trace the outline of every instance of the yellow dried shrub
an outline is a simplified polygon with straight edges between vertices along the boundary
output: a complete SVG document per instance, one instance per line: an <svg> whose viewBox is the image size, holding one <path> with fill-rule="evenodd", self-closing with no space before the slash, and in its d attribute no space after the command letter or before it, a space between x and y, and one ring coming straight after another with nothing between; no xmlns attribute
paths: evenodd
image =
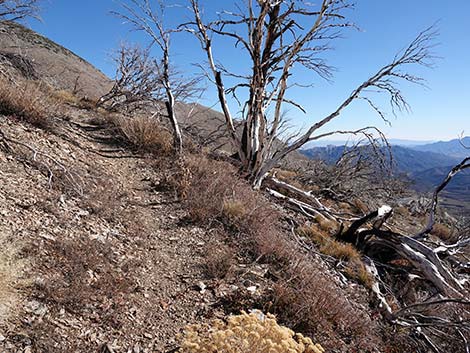
<svg viewBox="0 0 470 353"><path fill-rule="evenodd" d="M192 325L188 327L184 334L180 353L214 353L218 352L235 353L323 353L324 349L318 344L314 344L311 339L306 337L278 324L274 316L269 314L265 315L258 311L248 314L244 312L240 315L232 316L225 322L218 320L214 320L211 325Z"/></svg>
<svg viewBox="0 0 470 353"><path fill-rule="evenodd" d="M245 217L247 212L244 203L240 201L236 200L226 200L223 204L223 213L225 217L227 217L229 221L238 221Z"/></svg>
<svg viewBox="0 0 470 353"><path fill-rule="evenodd" d="M52 90L52 96L56 98L59 101L63 103L73 105L77 105L80 103L80 99L74 94L71 92L67 90Z"/></svg>
<svg viewBox="0 0 470 353"><path fill-rule="evenodd" d="M433 227L431 233L433 235L444 241L449 240L452 238L452 233L451 229L447 226L441 223L435 223Z"/></svg>

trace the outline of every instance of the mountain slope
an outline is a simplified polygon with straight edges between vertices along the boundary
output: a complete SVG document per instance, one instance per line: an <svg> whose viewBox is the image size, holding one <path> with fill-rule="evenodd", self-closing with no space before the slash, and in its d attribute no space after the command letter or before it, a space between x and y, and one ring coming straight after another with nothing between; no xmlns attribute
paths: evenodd
<svg viewBox="0 0 470 353"><path fill-rule="evenodd" d="M438 153L450 156L456 158L464 158L470 155L470 150L465 148L463 145L470 146L470 136L466 136L462 140L456 139L449 141L440 141L435 143L412 147L414 150L421 151Z"/></svg>
<svg viewBox="0 0 470 353"><path fill-rule="evenodd" d="M7 60L13 58L13 62L17 64L24 60L27 65L31 64L33 71L31 74L57 88L73 91L80 96L95 99L106 93L111 84L110 79L100 71L80 57L69 50L61 46L31 30L19 24L8 21L0 21L0 60L5 54Z"/></svg>
<svg viewBox="0 0 470 353"><path fill-rule="evenodd" d="M458 162L457 158L447 156L439 153L419 151L414 149L400 146L392 146L392 152L394 164L397 171L402 173L411 174L424 171L436 167L446 167L451 166ZM334 164L342 155L345 149L345 146L329 146L325 147L318 147L301 151L305 155L312 159L319 159L324 161L329 164Z"/></svg>

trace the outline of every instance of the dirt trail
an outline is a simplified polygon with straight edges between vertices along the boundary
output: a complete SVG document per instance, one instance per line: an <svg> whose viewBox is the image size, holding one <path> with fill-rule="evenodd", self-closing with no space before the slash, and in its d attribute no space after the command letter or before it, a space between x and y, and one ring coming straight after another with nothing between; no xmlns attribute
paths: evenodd
<svg viewBox="0 0 470 353"><path fill-rule="evenodd" d="M1 295L9 298L11 309L0 311L4 317L0 325L0 352L99 352L167 352L175 348L175 337L185 325L203 319L211 310L212 297L209 291L202 293L197 284L204 280L203 268L206 246L213 236L183 220L186 215L171 193L160 189L159 183L162 176L157 162L136 156L106 143L106 133L90 125L92 116L86 110L69 111L70 121L57 121L52 134L0 117L0 126L5 135L30 147L11 144L13 151L0 151L0 242L14 248L15 254L9 262L13 271L7 291ZM49 171L54 174L51 188L48 182Z"/></svg>

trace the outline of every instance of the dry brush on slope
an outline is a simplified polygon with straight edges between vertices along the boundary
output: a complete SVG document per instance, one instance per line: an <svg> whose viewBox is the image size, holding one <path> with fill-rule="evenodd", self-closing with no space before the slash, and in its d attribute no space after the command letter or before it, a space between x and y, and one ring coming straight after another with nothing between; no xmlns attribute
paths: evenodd
<svg viewBox="0 0 470 353"><path fill-rule="evenodd" d="M372 279L372 291L376 297L378 307L384 318L394 324L412 332L434 352L444 352L450 349L469 351L468 335L470 331L469 320L470 297L468 283L468 260L464 254L470 243L468 234L464 234L455 241L444 243L438 238L430 236L434 227L439 194L457 173L470 167L470 159L466 158L451 170L441 184L437 186L430 201L426 223L421 230L415 233L407 234L387 223L393 215L392 207L385 206L359 217L340 213L323 205L313 193L304 191L300 188L271 177L267 185L269 193L312 219L328 222L336 222L337 228L333 233L339 241L354 245L364 256L366 267Z"/></svg>
<svg viewBox="0 0 470 353"><path fill-rule="evenodd" d="M343 290L342 281L336 277L335 271L318 259L323 257L299 237L294 236L284 222L292 217L278 210L263 196L251 189L249 184L238 177L236 168L223 160L214 160L198 156L190 156L185 165L190 173L184 173L187 179L181 184L172 184L178 188L185 187L183 203L188 209L190 220L227 235L225 240L238 257L249 263L257 264L269 267L268 287L260 286L258 295L252 296L236 292L223 299L229 313L253 307L275 313L281 323L313 337L328 349L347 351L353 347L372 352L377 347L395 347L396 351L412 349L413 343L400 336L402 341L393 339L381 325L362 304L356 302L356 298L366 294L362 289L353 294ZM327 262L333 266L350 260L349 277L355 282L370 286L371 280L360 259L360 254L350 246L329 239L329 235L321 235L330 248L333 256L327 256ZM233 277L233 263L220 261L219 253L214 253L209 265L211 269L218 268L210 274L219 273L224 281L230 282Z"/></svg>

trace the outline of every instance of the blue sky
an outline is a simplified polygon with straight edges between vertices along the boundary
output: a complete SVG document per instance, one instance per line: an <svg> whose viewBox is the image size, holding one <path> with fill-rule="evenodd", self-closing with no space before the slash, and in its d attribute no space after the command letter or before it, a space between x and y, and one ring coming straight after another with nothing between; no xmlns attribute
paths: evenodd
<svg viewBox="0 0 470 353"><path fill-rule="evenodd" d="M312 75L313 88L296 89L295 98L306 107L308 114L289 109L288 115L294 125L299 128L307 126L334 110L340 101L346 97L352 89L390 60L398 50L402 48L415 37L418 32L438 21L438 26L440 34L435 52L441 58L431 70L418 68L412 72L426 77L428 89L416 86L403 85L403 90L412 108L412 112L400 114L396 117L389 115L393 127L386 126L364 103L355 103L338 119L330 125L330 129L351 129L373 124L384 130L390 138L398 138L420 140L442 140L455 138L463 131L470 136L470 22L467 17L470 12L470 0L443 1L439 0L357 0L356 9L347 13L362 30L344 32L344 38L334 42L335 50L325 56L337 69L332 83L320 80ZM145 41L144 35L129 32L129 27L108 13L118 8L118 2L111 0L47 0L43 15L43 23L31 22L30 26L35 30L68 48L89 61L109 76L113 76L113 67L108 55L122 40ZM173 59L177 66L190 73L197 69L191 64L204 60L197 41L186 35L179 35L172 39ZM236 70L243 70L243 56L234 49L215 42L214 53L220 60ZM200 0L208 14L225 7L231 8L233 1ZM188 15L180 8L174 8L167 13L166 21L170 24L186 19ZM202 103L208 105L216 104L215 90L209 88ZM379 101L384 108L388 108L383 102Z"/></svg>

